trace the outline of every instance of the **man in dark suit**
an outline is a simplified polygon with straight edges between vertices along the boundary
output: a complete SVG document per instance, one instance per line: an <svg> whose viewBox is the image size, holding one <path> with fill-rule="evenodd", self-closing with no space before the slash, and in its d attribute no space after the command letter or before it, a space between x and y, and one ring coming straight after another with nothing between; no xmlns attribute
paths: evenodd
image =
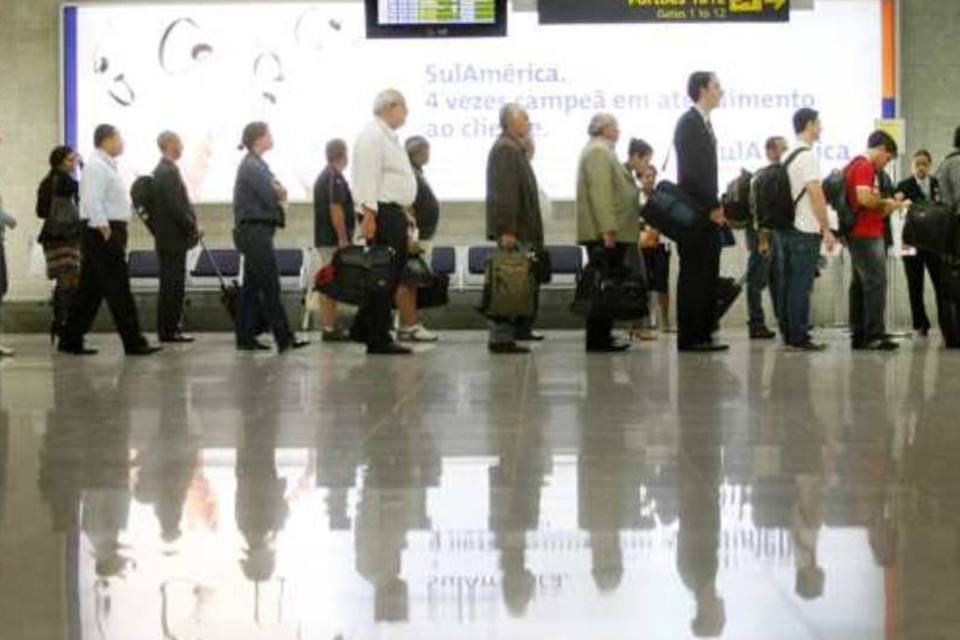
<svg viewBox="0 0 960 640"><path fill-rule="evenodd" d="M163 343L193 343L193 338L183 334L181 328L185 291L186 255L188 250L197 243L200 234L195 213L177 164L182 154L183 145L177 133L165 131L158 137L158 145L163 156L154 171L154 209L151 218L154 227L155 245L159 260L160 276L157 317L158 340Z"/></svg>
<svg viewBox="0 0 960 640"><path fill-rule="evenodd" d="M719 228L727 223L719 201L717 142L710 119L711 112L718 107L723 96L723 91L715 74L708 72L694 72L688 80L688 95L695 105L680 118L675 131L674 142L678 166L678 187L698 209L699 219L679 243L680 264L677 299L678 329L678 347L680 351L710 352L727 350L728 346L713 342L712 334L716 326L720 251Z"/></svg>
<svg viewBox="0 0 960 640"><path fill-rule="evenodd" d="M486 207L487 215L487 238L508 251L519 245L526 250L542 248L544 244L544 233L537 180L527 154L527 143L530 132L530 120L526 111L517 104L506 104L500 111L501 136L494 143L488 158ZM538 341L544 338L532 332L534 317L526 318L500 319L492 323L489 346L491 353L528 353L528 348L518 345L516 341Z"/></svg>
<svg viewBox="0 0 960 640"><path fill-rule="evenodd" d="M915 255L904 256L903 260L908 286L913 325L914 330L924 337L930 332L931 324L926 312L924 300L924 268L928 271L934 286L939 315L943 318L941 279L941 258L933 252L917 249ZM896 189L898 194L902 194L905 199L915 203L924 202L939 202L941 198L941 191L939 182L935 176L931 175L932 156L926 149L920 149L913 155L913 172L911 177L901 182Z"/></svg>

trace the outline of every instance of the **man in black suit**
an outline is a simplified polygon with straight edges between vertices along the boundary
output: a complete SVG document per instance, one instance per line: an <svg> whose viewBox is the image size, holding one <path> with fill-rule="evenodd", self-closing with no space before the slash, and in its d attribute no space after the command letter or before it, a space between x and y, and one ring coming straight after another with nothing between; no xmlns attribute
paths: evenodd
<svg viewBox="0 0 960 640"><path fill-rule="evenodd" d="M181 329L185 292L186 254L197 242L200 236L195 213L177 164L182 154L183 145L177 133L165 131L158 137L158 145L163 156L154 171L154 205L151 218L154 227L155 245L159 260L160 276L157 317L158 340L163 343L189 343L194 339L183 334Z"/></svg>
<svg viewBox="0 0 960 640"><path fill-rule="evenodd" d="M917 249L915 255L903 256L903 262L907 281L912 315L913 327L921 336L926 336L931 328L931 324L926 312L924 300L924 268L928 271L934 286L939 316L943 319L941 279L941 258L933 252ZM897 187L897 193L914 203L925 202L939 202L941 198L941 191L939 182L935 176L931 175L932 157L929 151L922 149L916 152L913 157L913 172L911 177L901 182Z"/></svg>
<svg viewBox="0 0 960 640"><path fill-rule="evenodd" d="M723 91L716 75L710 72L694 72L688 80L688 95L695 105L680 118L675 131L674 142L678 166L678 187L698 209L699 219L678 243L680 263L677 298L678 330L678 347L680 351L712 352L726 350L728 346L713 342L712 335L717 323L717 291L721 247L718 231L726 222L719 200L717 142L710 119L711 112L718 107L723 96Z"/></svg>

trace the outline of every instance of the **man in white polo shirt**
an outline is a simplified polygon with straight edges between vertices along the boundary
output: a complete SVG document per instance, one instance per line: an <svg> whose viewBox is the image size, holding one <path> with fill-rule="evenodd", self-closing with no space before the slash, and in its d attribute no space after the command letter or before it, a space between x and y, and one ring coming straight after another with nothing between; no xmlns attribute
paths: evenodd
<svg viewBox="0 0 960 640"><path fill-rule="evenodd" d="M830 229L825 195L822 189L819 162L814 146L819 141L822 129L817 110L802 108L793 117L794 129L798 137L798 145L785 160L793 200L796 204L793 229L776 229L776 237L779 254L780 282L778 300L778 317L783 338L789 349L803 351L823 351L826 345L813 342L809 333L810 300L822 244L831 251L838 241Z"/></svg>
<svg viewBox="0 0 960 640"><path fill-rule="evenodd" d="M156 353L160 348L150 346L141 331L136 304L131 291L126 253L128 236L127 224L133 214L127 187L118 170L116 158L124 152L124 142L119 131L110 124L102 124L96 128L94 136L95 150L85 168L80 187L80 216L84 224L82 243L82 262L79 287L68 321L63 328L58 351L78 355L92 355L97 352L84 346L84 336L91 329L102 302L106 301L127 355L141 356Z"/></svg>

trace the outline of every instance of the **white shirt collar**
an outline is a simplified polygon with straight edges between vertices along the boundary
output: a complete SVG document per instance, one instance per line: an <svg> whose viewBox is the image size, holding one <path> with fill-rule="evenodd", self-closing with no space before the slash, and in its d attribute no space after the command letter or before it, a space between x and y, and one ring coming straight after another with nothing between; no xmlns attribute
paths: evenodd
<svg viewBox="0 0 960 640"><path fill-rule="evenodd" d="M117 169L117 160L101 149L96 149L95 154L97 155L109 166L114 169Z"/></svg>
<svg viewBox="0 0 960 640"><path fill-rule="evenodd" d="M399 137L396 131L389 126L386 121L377 116L376 121L384 133L392 140L396 142L399 142Z"/></svg>
<svg viewBox="0 0 960 640"><path fill-rule="evenodd" d="M701 116L705 122L710 122L710 114L698 104L694 104L694 108Z"/></svg>

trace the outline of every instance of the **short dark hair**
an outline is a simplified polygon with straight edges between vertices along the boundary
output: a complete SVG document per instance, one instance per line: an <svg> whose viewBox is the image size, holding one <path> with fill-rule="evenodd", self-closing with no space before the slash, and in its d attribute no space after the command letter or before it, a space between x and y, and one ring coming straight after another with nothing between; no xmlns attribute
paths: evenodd
<svg viewBox="0 0 960 640"><path fill-rule="evenodd" d="M699 101L701 91L707 89L711 81L715 76L714 72L706 71L696 71L690 75L688 80L687 91L689 98L695 103Z"/></svg>
<svg viewBox="0 0 960 640"><path fill-rule="evenodd" d="M816 122L819 118L819 112L814 109L805 107L798 110L793 117L793 125L795 133L799 135L803 133L809 124Z"/></svg>
<svg viewBox="0 0 960 640"><path fill-rule="evenodd" d="M894 138L884 131L880 130L876 130L868 137L867 147L870 149L883 148L894 156L897 156L899 152L898 146Z"/></svg>
<svg viewBox="0 0 960 640"><path fill-rule="evenodd" d="M58 170L69 156L74 153L74 149L72 147L64 145L54 147L49 156L49 164L51 170Z"/></svg>
<svg viewBox="0 0 960 640"><path fill-rule="evenodd" d="M954 147L958 149L960 149L960 126L958 126L955 131L954 138Z"/></svg>
<svg viewBox="0 0 960 640"><path fill-rule="evenodd" d="M94 134L94 146L99 149L106 141L114 137L118 134L117 128L109 124L101 124L96 127Z"/></svg>
<svg viewBox="0 0 960 640"><path fill-rule="evenodd" d="M642 157L651 156L653 155L653 148L649 143L642 139L636 138L632 138L629 143L628 150L628 156L631 157L638 155Z"/></svg>
<svg viewBox="0 0 960 640"><path fill-rule="evenodd" d="M255 121L247 124L244 128L242 135L242 141L239 148L251 151L255 142L266 135L269 131L269 127L267 123L262 121Z"/></svg>
<svg viewBox="0 0 960 640"><path fill-rule="evenodd" d="M787 142L783 136L772 136L767 139L765 143L765 149L768 151L773 151L778 143L782 141L785 143Z"/></svg>
<svg viewBox="0 0 960 640"><path fill-rule="evenodd" d="M933 162L933 158L931 153L926 149L918 149L913 155L914 158L923 157L927 159L931 163Z"/></svg>
<svg viewBox="0 0 960 640"><path fill-rule="evenodd" d="M347 154L347 144L341 139L333 139L328 141L325 148L325 153L328 164L329 163L345 158Z"/></svg>

